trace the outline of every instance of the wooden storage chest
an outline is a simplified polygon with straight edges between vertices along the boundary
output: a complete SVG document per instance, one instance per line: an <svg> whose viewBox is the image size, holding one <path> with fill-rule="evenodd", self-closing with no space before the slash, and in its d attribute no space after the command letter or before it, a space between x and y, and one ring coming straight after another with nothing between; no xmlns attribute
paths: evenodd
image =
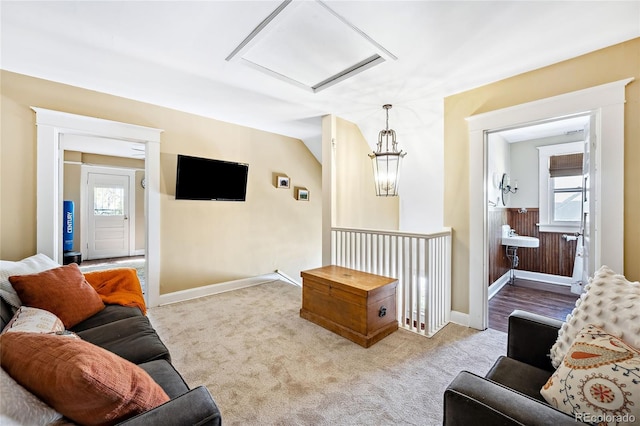
<svg viewBox="0 0 640 426"><path fill-rule="evenodd" d="M364 347L370 346L398 329L396 310L396 289L398 280L337 266L327 266L300 272L303 279L302 304L300 316L342 336Z"/></svg>

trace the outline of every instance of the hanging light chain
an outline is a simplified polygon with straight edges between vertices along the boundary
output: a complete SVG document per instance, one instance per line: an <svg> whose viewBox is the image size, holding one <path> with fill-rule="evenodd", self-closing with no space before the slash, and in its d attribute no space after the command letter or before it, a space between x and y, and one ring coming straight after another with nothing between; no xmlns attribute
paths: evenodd
<svg viewBox="0 0 640 426"><path fill-rule="evenodd" d="M398 152L397 148L396 133L393 129L389 129L389 110L393 106L390 104L386 104L382 106L386 111L386 128L380 131L379 134L377 146L377 152L382 154L382 150L383 136L385 140L385 152L389 152L396 153ZM389 137L391 137L391 150L389 150Z"/></svg>

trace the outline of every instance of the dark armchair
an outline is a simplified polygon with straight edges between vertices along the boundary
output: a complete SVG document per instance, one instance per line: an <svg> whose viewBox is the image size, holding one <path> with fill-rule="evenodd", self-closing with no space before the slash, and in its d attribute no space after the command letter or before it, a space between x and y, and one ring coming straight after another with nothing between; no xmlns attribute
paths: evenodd
<svg viewBox="0 0 640 426"><path fill-rule="evenodd" d="M495 425L552 425L557 426L582 424L572 417L548 405L539 392L554 371L549 356L550 350L557 338L562 322L557 320L522 311L516 310L509 317L507 356L501 356L484 378L466 371L461 371L444 392L444 425L490 424Z"/></svg>

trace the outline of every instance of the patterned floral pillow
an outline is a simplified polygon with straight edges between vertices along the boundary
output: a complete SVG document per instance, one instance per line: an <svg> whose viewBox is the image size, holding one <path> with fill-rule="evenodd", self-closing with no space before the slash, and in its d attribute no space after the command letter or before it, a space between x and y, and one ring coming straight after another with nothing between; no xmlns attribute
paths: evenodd
<svg viewBox="0 0 640 426"><path fill-rule="evenodd" d="M640 350L628 345L618 338L593 325L588 325L582 329L569 349L560 366L545 384L540 393L549 404L583 422L601 425L637 425L640 420Z"/></svg>
<svg viewBox="0 0 640 426"><path fill-rule="evenodd" d="M12 332L49 333L59 333L64 332L65 328L61 320L54 314L48 311L42 309L24 306L21 306L16 312L10 321L1 333Z"/></svg>

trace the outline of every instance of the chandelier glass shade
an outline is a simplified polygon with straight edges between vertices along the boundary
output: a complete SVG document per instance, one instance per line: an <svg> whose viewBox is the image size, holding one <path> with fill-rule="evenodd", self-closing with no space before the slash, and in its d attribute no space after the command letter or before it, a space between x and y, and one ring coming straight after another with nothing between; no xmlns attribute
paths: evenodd
<svg viewBox="0 0 640 426"><path fill-rule="evenodd" d="M377 196L397 196L400 171L402 160L406 153L401 150L398 150L395 131L389 128L389 109L393 107L389 103L382 106L386 111L386 128L379 132L376 151L368 155L372 159L376 193ZM383 144L385 150L383 152Z"/></svg>

